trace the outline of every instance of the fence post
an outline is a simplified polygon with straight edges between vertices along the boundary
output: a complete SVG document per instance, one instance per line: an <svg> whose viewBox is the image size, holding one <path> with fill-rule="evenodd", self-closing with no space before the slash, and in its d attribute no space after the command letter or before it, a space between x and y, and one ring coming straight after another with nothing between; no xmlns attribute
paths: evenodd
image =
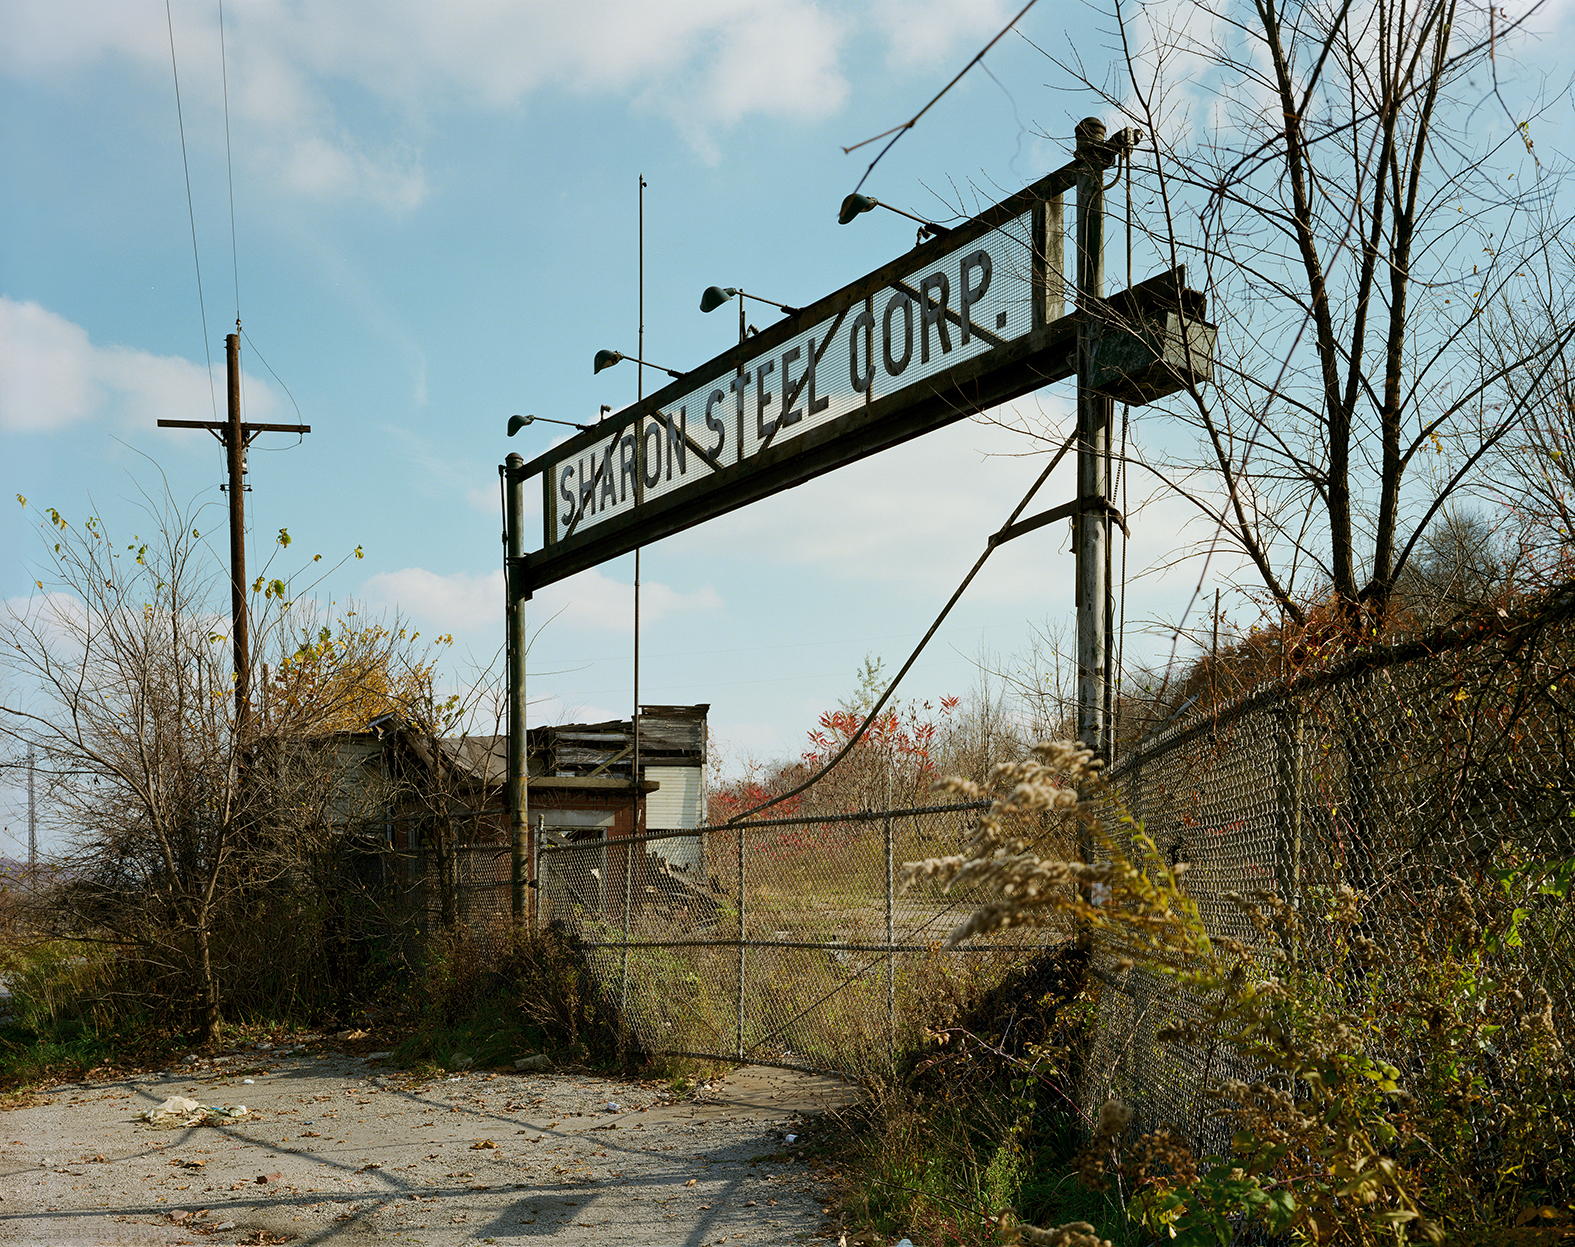
<svg viewBox="0 0 1575 1247"><path fill-rule="evenodd" d="M890 1066L895 1070L895 952L894 929L894 837L891 808L888 800L884 824L886 876L886 929L888 1053Z"/></svg>
<svg viewBox="0 0 1575 1247"><path fill-rule="evenodd" d="M626 1036L628 1027L629 952L628 946L632 906L632 852L638 827L639 805L639 790L637 781L635 806L630 833L625 843L624 884L622 935L622 958L620 1000L620 1037Z"/></svg>
<svg viewBox="0 0 1575 1247"><path fill-rule="evenodd" d="M1304 713L1295 700L1287 700L1276 717L1278 729L1277 802L1280 826L1279 841L1275 847L1276 881L1283 900L1294 907L1299 907L1302 882L1304 768Z"/></svg>
<svg viewBox="0 0 1575 1247"><path fill-rule="evenodd" d="M541 923L541 910L545 891L540 869L541 844L545 830L545 814L538 814L536 832L530 843L532 857L530 876L536 883L535 895L530 907L533 930L539 931Z"/></svg>
<svg viewBox="0 0 1575 1247"><path fill-rule="evenodd" d="M737 958L737 1024L736 1039L737 1059L742 1063L744 1056L743 1032L744 1024L745 924L745 879L744 856L744 831L742 825L737 825L737 883L738 887Z"/></svg>

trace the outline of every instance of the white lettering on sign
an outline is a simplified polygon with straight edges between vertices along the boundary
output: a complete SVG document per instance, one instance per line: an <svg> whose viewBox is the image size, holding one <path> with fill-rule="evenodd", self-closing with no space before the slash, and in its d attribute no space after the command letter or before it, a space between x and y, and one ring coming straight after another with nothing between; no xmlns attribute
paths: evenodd
<svg viewBox="0 0 1575 1247"><path fill-rule="evenodd" d="M548 470L555 504L549 513L547 543L587 529L774 446L788 446L808 430L908 388L1030 332L1033 323L1029 212L928 264L920 255L910 273L839 315L824 318L765 354L747 359L737 371L684 394L661 411L649 413L573 455L556 460Z"/></svg>

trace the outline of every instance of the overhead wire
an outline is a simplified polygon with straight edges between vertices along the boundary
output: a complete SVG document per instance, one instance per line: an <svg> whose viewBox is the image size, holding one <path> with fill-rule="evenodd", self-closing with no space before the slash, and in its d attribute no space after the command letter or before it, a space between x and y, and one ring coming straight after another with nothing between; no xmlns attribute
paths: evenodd
<svg viewBox="0 0 1575 1247"><path fill-rule="evenodd" d="M915 125L975 64L979 63L995 44L1033 7L1037 0L1028 0L1027 4L969 61L957 75L908 121L863 141L843 148L845 155L891 134L891 139L872 161L854 189L854 194L859 191L877 164L899 139Z"/></svg>
<svg viewBox="0 0 1575 1247"><path fill-rule="evenodd" d="M864 736L951 611L999 544L1001 535L1015 522L1078 438L1076 430L1067 438L997 532L990 537L984 550L935 619L928 630L852 736L821 770L795 787L729 819L723 826L731 826L804 792L831 772Z"/></svg>
<svg viewBox="0 0 1575 1247"><path fill-rule="evenodd" d="M245 329L241 327L240 331L241 335L271 375L279 384L290 400L298 418L302 418L299 406L288 387L282 380L257 348Z"/></svg>
<svg viewBox="0 0 1575 1247"><path fill-rule="evenodd" d="M226 157L232 248L232 264L235 294L237 331L288 397L299 421L303 419L298 403L290 390L262 354L242 324L238 269L238 234L236 222L233 176L233 160L227 86L227 47L223 3L219 0L219 20L226 145ZM276 450L288 450L294 447L280 447ZM244 370L240 381L244 388ZM303 439L298 435L297 446ZM258 447L267 452L268 447Z"/></svg>
<svg viewBox="0 0 1575 1247"><path fill-rule="evenodd" d="M238 268L238 253L233 180L233 173L227 81L227 59L223 2L219 0L218 9L221 50L221 79L223 86L223 98L226 142L226 157L232 244L232 263L235 289L236 319L237 331L241 325L241 319Z"/></svg>
<svg viewBox="0 0 1575 1247"><path fill-rule="evenodd" d="M170 0L166 0L166 12L171 54L178 122L185 179L200 311L204 349L210 386L210 399L215 422L218 418L216 394L202 285L193 199L184 130L183 113L180 94L177 59Z"/></svg>

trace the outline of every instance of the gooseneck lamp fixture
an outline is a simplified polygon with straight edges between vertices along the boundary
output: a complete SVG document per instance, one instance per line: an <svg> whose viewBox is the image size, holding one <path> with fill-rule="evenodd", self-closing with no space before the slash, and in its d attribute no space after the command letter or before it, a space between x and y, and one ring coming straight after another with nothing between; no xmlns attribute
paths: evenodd
<svg viewBox="0 0 1575 1247"><path fill-rule="evenodd" d="M711 285L703 292L700 303L700 310L706 314L722 306L736 295L739 299L739 333L741 342L745 340L750 329L746 324L744 299L752 299L779 308L784 314L790 316L797 315L800 309L755 295L736 288L725 288Z"/></svg>
<svg viewBox="0 0 1575 1247"><path fill-rule="evenodd" d="M700 311L708 313L715 310L737 295L741 300L747 298L769 304L778 308L786 315L796 315L801 309L745 292L741 289L710 286L701 294Z"/></svg>
<svg viewBox="0 0 1575 1247"><path fill-rule="evenodd" d="M676 370L668 369L618 351L604 349L596 352L593 363L593 374L598 373L626 359L630 359L639 364L658 369L674 379L681 379L685 374Z"/></svg>
<svg viewBox="0 0 1575 1247"><path fill-rule="evenodd" d="M838 216L838 224L845 225L851 223L856 217L877 207L881 207L920 223L919 237L943 237L953 232L951 227L937 224L871 197L853 193L844 198Z"/></svg>
<svg viewBox="0 0 1575 1247"><path fill-rule="evenodd" d="M575 428L581 431L588 431L595 426L532 415L522 415L516 414L510 417L507 428L507 435L512 438L521 428L538 421L557 424Z"/></svg>

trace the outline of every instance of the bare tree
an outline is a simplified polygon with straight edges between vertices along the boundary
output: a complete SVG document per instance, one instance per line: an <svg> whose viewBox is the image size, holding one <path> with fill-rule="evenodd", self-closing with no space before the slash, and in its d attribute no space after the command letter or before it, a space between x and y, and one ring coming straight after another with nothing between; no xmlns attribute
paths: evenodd
<svg viewBox="0 0 1575 1247"><path fill-rule="evenodd" d="M1205 0L1179 7L1130 7L1116 0L1115 19L1123 53L1117 78L1095 84L1120 119L1148 135L1128 180L1136 264L1188 265L1189 284L1204 288L1221 333L1212 382L1191 384L1166 409L1198 435L1186 449L1162 433L1141 464L1187 497L1245 555L1285 616L1302 624L1312 602L1328 599L1348 627L1382 625L1404 570L1454 495L1479 476L1524 417L1528 388L1542 383L1573 329L1524 339L1508 354L1489 349L1489 319L1511 317L1536 265L1563 227L1554 199L1560 178L1533 151L1535 116L1510 116L1499 81L1526 20L1454 0L1369 3Z"/></svg>
<svg viewBox="0 0 1575 1247"><path fill-rule="evenodd" d="M191 514L174 509L152 517L152 535L127 542L97 518L75 525L51 509L44 524L50 541L50 583L38 580L40 595L0 624L8 688L0 719L3 736L38 750L49 778L49 813L65 847L58 856L62 884L50 891L46 916L58 934L110 945L134 971L130 988L190 1016L206 1042L215 1037L244 955L267 959L267 938L258 925L283 920L269 900L305 886L309 858L325 846L344 804L341 760L334 751L299 747L380 690L371 676L411 664L399 630L384 633L308 697L282 695L278 676L267 711L237 722L224 603L229 593ZM285 581L263 576L253 597L255 650L286 670L298 644L297 618L283 596Z"/></svg>
<svg viewBox="0 0 1575 1247"><path fill-rule="evenodd" d="M1575 248L1561 236L1541 267L1529 274L1531 281L1511 314L1494 319L1489 325L1492 346L1506 371L1508 396L1526 413L1514 435L1504 440L1491 473L1477 485L1477 492L1497 514L1508 516L1502 561L1517 588L1535 589L1565 582L1575 573L1575 381L1575 356L1567 328L1575 321L1575 309L1568 293L1575 275ZM1545 367L1515 367L1516 362L1540 352L1548 359Z"/></svg>

